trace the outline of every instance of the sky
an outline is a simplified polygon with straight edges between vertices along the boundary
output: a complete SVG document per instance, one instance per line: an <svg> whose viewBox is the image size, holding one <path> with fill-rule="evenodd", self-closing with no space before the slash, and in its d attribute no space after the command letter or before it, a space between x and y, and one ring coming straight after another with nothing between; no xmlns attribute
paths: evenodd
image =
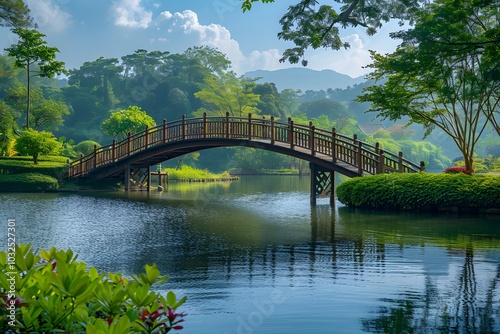
<svg viewBox="0 0 500 334"><path fill-rule="evenodd" d="M276 35L280 30L279 20L290 4L295 4L297 0L280 0L271 4L255 3L251 11L243 13L241 9L241 0L25 0L40 31L46 35L47 44L60 50L57 59L66 63L66 69L79 68L84 62L93 61L101 57L119 59L140 49L151 51L168 51L172 53L181 53L190 47L204 45L216 48L225 54L231 62L233 71L240 75L253 70L274 70L296 66L288 63L278 63L284 49L294 46L291 42L279 40ZM370 71L363 67L370 63L369 49L383 53L392 52L398 43L388 37L389 32L397 30L396 23L385 26L376 36L366 36L362 27L343 30L341 36L351 43L351 49L336 51L325 49L307 51L305 56L309 63L308 68L316 70L330 69L353 77L363 76ZM16 35L12 34L8 28L0 28L0 46L1 50L17 42Z"/></svg>

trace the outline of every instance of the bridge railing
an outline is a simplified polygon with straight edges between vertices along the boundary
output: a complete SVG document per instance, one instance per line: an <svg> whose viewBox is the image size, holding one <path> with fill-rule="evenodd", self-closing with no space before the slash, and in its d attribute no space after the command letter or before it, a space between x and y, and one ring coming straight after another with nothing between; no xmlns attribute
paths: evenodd
<svg viewBox="0 0 500 334"><path fill-rule="evenodd" d="M424 169L423 163L418 165L403 158L402 153L395 154L390 152L383 151L378 144L372 145L358 140L356 135L350 137L337 133L335 129L330 130L318 129L310 122L309 125L295 124L291 118L286 122L279 122L272 118L255 118L250 114L246 117L229 116L227 112L225 116L209 116L205 114L201 117L187 118L167 123L165 120L159 125L134 134L130 134L124 139L118 142L114 140L111 144L100 147L95 147L93 152L70 163L69 177L75 177L85 175L93 170L116 162L122 159L156 146L179 141L221 138L232 139L242 139L260 141L268 141L272 144L288 144L290 149L307 151L312 155L320 155L331 158L332 163L342 162L358 168L358 174L377 174L389 172L416 172Z"/></svg>

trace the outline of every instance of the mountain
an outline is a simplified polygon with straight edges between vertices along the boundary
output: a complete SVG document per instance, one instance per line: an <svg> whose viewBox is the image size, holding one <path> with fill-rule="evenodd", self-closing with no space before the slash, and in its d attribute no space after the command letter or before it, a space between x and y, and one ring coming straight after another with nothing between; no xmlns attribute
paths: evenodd
<svg viewBox="0 0 500 334"><path fill-rule="evenodd" d="M248 72L243 76L250 78L256 78L258 77L262 78L256 82L261 83L269 82L275 84L279 91L288 88L297 89L301 89L303 92L307 90L315 90L315 91L340 88L343 89L366 81L363 76L355 78L330 70L324 70L320 71L304 68L297 67L295 68L291 68L272 71L264 70L259 70Z"/></svg>

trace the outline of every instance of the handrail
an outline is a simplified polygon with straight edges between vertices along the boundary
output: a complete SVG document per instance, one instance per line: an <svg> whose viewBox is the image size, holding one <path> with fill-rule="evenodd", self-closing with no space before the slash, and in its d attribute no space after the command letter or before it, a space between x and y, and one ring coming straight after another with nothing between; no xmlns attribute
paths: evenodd
<svg viewBox="0 0 500 334"><path fill-rule="evenodd" d="M358 140L356 135L350 137L337 133L335 127L331 130L317 129L311 121L309 125L295 124L290 117L287 123L277 121L272 117L267 119L263 117L255 118L250 114L246 117L230 116L227 112L225 116L209 116L205 114L201 117L188 118L184 115L180 120L169 122L165 120L159 125L144 130L135 134L130 134L124 139L118 142L114 140L111 144L100 147L95 147L93 152L71 162L68 173L69 178L86 175L96 168L106 166L158 145L192 139L245 139L255 141L269 140L273 145L282 144L288 144L291 149L298 150L308 150L311 155L315 156L319 154L328 157L332 163L343 162L358 168L358 174L377 174L389 172L415 172L425 170L423 162L419 165L403 158L402 152L396 154L382 150L378 144L372 145Z"/></svg>

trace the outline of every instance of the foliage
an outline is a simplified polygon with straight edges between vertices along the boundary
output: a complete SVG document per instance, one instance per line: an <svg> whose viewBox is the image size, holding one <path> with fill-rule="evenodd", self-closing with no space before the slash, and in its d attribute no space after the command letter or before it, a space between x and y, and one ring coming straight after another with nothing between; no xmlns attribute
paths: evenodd
<svg viewBox="0 0 500 334"><path fill-rule="evenodd" d="M466 167L469 172L472 168L475 146L489 121L493 121L500 99L499 90L500 84L499 67L500 51L498 47L499 41L493 37L497 24L498 3L494 7L493 2L470 3L469 1L439 0L428 5L427 10L420 11L415 17L416 24L413 29L392 34L392 37L402 39L402 43L393 54L383 55L372 52L373 64L368 67L376 69L369 77L374 80L385 80L384 85L367 87L366 93L357 99L362 102L373 102L370 111L378 112L380 117L397 120L405 116L410 117L410 122L424 125L427 135L435 128L439 128L452 138L464 157Z"/></svg>
<svg viewBox="0 0 500 334"><path fill-rule="evenodd" d="M5 26L22 27L26 27L30 25L32 20L29 15L30 11L28 7L23 0L5 0L0 2L0 26L5 27Z"/></svg>
<svg viewBox="0 0 500 334"><path fill-rule="evenodd" d="M280 62L288 61L293 64L300 62L305 66L309 63L303 58L306 49L328 48L334 50L350 47L349 43L342 40L339 27L345 28L363 26L369 36L374 35L378 29L382 27L382 24L392 19L399 19L400 25L404 22L413 23L416 14L425 0L409 0L401 1L385 0L371 1L349 0L334 0L335 6L328 4L319 5L318 0L296 0L296 4L289 6L288 10L280 20L282 31L278 33L278 38L292 42L296 45L284 52ZM259 2L259 0L245 0L242 4L243 11L250 10L253 2ZM264 3L271 3L275 0L260 0ZM339 7L340 11L335 10Z"/></svg>
<svg viewBox="0 0 500 334"><path fill-rule="evenodd" d="M35 130L31 129L26 129L20 136L16 141L15 148L21 155L28 155L32 156L35 164L38 164L38 155L58 154L61 148L62 148L62 144L54 137L52 133L44 131L39 132Z"/></svg>
<svg viewBox="0 0 500 334"><path fill-rule="evenodd" d="M254 82L248 79L238 78L233 72L224 74L219 77L213 75L206 78L204 88L193 95L204 103L204 106L196 111L197 116L205 112L209 115L215 115L224 116L227 112L231 116L245 116L249 113L258 114L260 110L256 108L260 100L260 96L252 92L252 88L255 86Z"/></svg>
<svg viewBox="0 0 500 334"><path fill-rule="evenodd" d="M36 165L32 163L32 157L22 156L16 156L12 157L0 157L0 174L16 174L37 173L46 175L57 179L59 183L63 183L67 176L67 170L68 166L67 162L68 158L61 156L40 156Z"/></svg>
<svg viewBox="0 0 500 334"><path fill-rule="evenodd" d="M38 88L31 88L30 97L31 101L30 118L30 127L36 130L40 130L42 127L47 130L57 130L58 126L63 124L64 120L63 117L69 115L68 106L63 102L44 98L42 89ZM22 109L25 104L28 97L27 87L11 87L7 93L6 100L12 104L20 110Z"/></svg>
<svg viewBox="0 0 500 334"><path fill-rule="evenodd" d="M112 111L110 116L107 120L103 122L101 129L109 135L117 136L119 135L122 139L126 138L129 133L134 134L143 130L147 127L152 127L156 125L155 120L139 107L135 106L130 106L128 109Z"/></svg>
<svg viewBox="0 0 500 334"><path fill-rule="evenodd" d="M193 167L185 165L181 165L183 166L179 169L175 168L166 168L161 171L163 172L167 172L169 176L169 180L180 180L184 181L189 180L209 180L222 179L226 179L231 177L227 171L219 174L215 174L211 173L207 170L203 170L197 169Z"/></svg>
<svg viewBox="0 0 500 334"><path fill-rule="evenodd" d="M39 173L24 173L22 174L0 174L0 186L1 192L38 192L53 191L58 189L59 183L57 179L51 176Z"/></svg>
<svg viewBox="0 0 500 334"><path fill-rule="evenodd" d="M442 153L442 148L435 145L427 141L417 141L405 138L408 134L402 133L399 127L395 127L396 131L397 132L391 131L391 128L386 130L379 130L372 135L365 138L366 142L374 145L378 142L381 148L394 153L403 152L403 156L411 161L417 162L424 161L427 170L442 170L451 165L451 160Z"/></svg>
<svg viewBox="0 0 500 334"><path fill-rule="evenodd" d="M500 177L487 175L443 174L417 173L405 174L393 173L359 177L345 181L338 185L336 192L339 201L351 207L369 209L392 210L430 211L448 208L500 208Z"/></svg>
<svg viewBox="0 0 500 334"><path fill-rule="evenodd" d="M95 267L87 268L85 263L76 261L76 256L72 250L63 251L53 248L49 250L41 250L39 255L33 252L30 245L15 245L15 261L9 260L5 252L0 253L0 266L2 273L0 284L2 295L0 312L0 328L4 331L10 329L17 333L33 332L42 333L79 333L83 332L104 334L109 333L118 334L141 333L166 333L173 329L182 329L183 313L176 313L176 309L184 303L186 296L180 299L170 290L165 297L151 290L152 286L166 281L168 276L160 276L160 272L155 265L145 265L145 272L128 278L119 273L99 273ZM15 293L11 293L11 279L15 280ZM8 307L14 310L14 315L10 318L11 312Z"/></svg>
<svg viewBox="0 0 500 334"><path fill-rule="evenodd" d="M90 140L86 140L79 143L75 146L75 151L84 155L85 156L93 152L96 147L100 147L102 146L98 143L94 141Z"/></svg>
<svg viewBox="0 0 500 334"><path fill-rule="evenodd" d="M16 127L16 123L12 115L12 108L2 101L0 101L0 155L9 155L9 151L11 147L11 143L13 142L14 138L14 131Z"/></svg>
<svg viewBox="0 0 500 334"><path fill-rule="evenodd" d="M332 99L324 98L311 101L305 101L300 104L298 111L305 114L310 118L314 117L318 117L321 115L326 115L332 120L347 118L351 116L345 104L346 103L339 102Z"/></svg>
<svg viewBox="0 0 500 334"><path fill-rule="evenodd" d="M9 56L16 58L15 65L16 67L25 69L27 81L27 94L26 117L26 128L29 128L30 124L29 119L31 98L30 94L31 90L31 78L35 76L46 77L52 77L56 74L66 73L65 67L64 63L56 60L56 53L60 51L54 47L49 47L44 39L45 35L33 29L15 28L12 31L19 36L18 44L14 44L10 47L5 49Z"/></svg>

